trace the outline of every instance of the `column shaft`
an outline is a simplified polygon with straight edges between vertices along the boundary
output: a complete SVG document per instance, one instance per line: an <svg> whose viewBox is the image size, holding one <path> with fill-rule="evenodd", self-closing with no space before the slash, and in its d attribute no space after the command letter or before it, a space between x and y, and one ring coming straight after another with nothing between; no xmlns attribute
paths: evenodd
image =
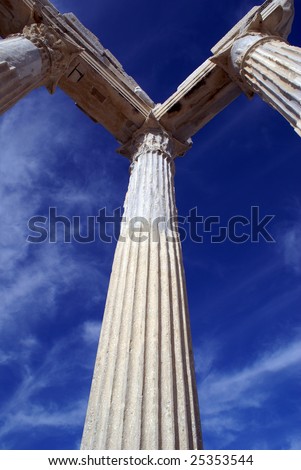
<svg viewBox="0 0 301 470"><path fill-rule="evenodd" d="M301 136L301 49L290 45L280 38L254 34L246 36L238 40L234 45L231 52L232 62L239 74L243 84L256 93L265 101L279 111L289 122L294 128L297 133Z"/></svg>
<svg viewBox="0 0 301 470"><path fill-rule="evenodd" d="M166 222L176 214L173 174L174 166L169 136L162 131L154 130L139 136L132 164L132 173L126 198L124 215L126 219L116 249L89 402L82 444L82 449L201 449L200 423L193 360L185 282L180 241L177 232L169 232ZM134 217L143 218L136 221L136 232L132 230Z"/></svg>
<svg viewBox="0 0 301 470"><path fill-rule="evenodd" d="M24 37L14 37L0 41L0 113L4 112L30 91L40 85L45 77L45 70L43 67L41 54L39 48L35 46L32 42Z"/></svg>
<svg viewBox="0 0 301 470"><path fill-rule="evenodd" d="M50 27L43 24L33 24L29 26L26 26L21 34L17 34L0 41L0 114L4 112L12 106L20 99L32 90L42 85L46 86L50 92L53 92L57 83L68 67L73 58L79 54L81 50L67 39L62 37Z"/></svg>

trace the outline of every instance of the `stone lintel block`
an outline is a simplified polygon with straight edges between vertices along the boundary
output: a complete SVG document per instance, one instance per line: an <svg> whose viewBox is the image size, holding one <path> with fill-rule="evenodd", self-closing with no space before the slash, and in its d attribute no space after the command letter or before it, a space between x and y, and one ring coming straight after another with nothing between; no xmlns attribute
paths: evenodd
<svg viewBox="0 0 301 470"><path fill-rule="evenodd" d="M204 127L214 116L218 114L235 99L241 94L241 85L234 75L229 72L228 62L230 50L237 38L249 31L270 31L274 34L285 38L289 35L294 16L294 0L268 0L262 5L254 8L237 24L231 30L227 35L212 48L213 57L206 61L198 68L178 87L177 91L162 104L157 106L154 111L154 115L167 130L173 133L176 138L183 142Z"/></svg>

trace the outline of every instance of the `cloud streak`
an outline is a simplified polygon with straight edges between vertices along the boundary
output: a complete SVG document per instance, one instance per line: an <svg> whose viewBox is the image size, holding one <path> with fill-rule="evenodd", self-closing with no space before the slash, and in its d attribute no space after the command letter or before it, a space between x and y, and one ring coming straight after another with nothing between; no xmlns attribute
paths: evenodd
<svg viewBox="0 0 301 470"><path fill-rule="evenodd" d="M2 228L0 235L0 282L1 307L0 324L0 377L3 382L0 410L0 435L2 448L20 448L26 444L18 438L23 432L38 429L46 436L49 428L55 428L58 435L67 428L77 431L76 448L83 423L100 325L101 312L100 308L104 301L103 286L107 284L110 265L107 261L107 254L100 245L98 259L77 245L55 244L29 245L26 240L28 234L27 220L35 214L47 214L50 201L58 206L58 212L93 215L97 194L101 208L107 199L113 205L117 195L106 182L106 148L102 147L102 161L98 172L90 168L91 164L78 170L78 154L85 151L85 142L89 135L85 126L85 118L78 132L74 133L75 118L71 116L69 121L64 118L61 110L67 106L65 98L59 95L52 103L46 93L40 90L25 99L3 117L0 123L0 135L2 148L0 170L2 182L0 190L0 213ZM11 383L7 384L5 373L11 378ZM76 177L79 171L83 178ZM82 185L85 177L88 184ZM55 332L47 333L47 328Z"/></svg>
<svg viewBox="0 0 301 470"><path fill-rule="evenodd" d="M265 352L259 357L242 369L230 370L219 370L214 359L214 353L212 353L211 368L210 372L205 375L200 381L199 388L199 395L201 399L201 408L204 428L210 440L214 434L216 439L220 439L221 445L230 446L241 432L245 432L250 423L246 418L246 412L252 417L252 410L263 410L269 400L277 395L277 390L281 385L278 380L283 382L296 379L301 361L301 338L297 336L289 342L284 343ZM250 448L257 448L256 435L250 442ZM292 436L287 438L292 446L296 445L296 440ZM258 427L262 424L261 420Z"/></svg>
<svg viewBox="0 0 301 470"><path fill-rule="evenodd" d="M293 269L296 274L301 274L301 252L300 248L301 244L301 223L297 223L290 228L283 234L282 239L282 247L285 264L289 267Z"/></svg>

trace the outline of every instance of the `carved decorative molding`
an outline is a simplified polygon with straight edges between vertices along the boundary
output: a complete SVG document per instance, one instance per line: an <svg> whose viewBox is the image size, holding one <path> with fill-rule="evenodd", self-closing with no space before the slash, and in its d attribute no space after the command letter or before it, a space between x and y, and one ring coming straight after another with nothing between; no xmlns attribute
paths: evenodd
<svg viewBox="0 0 301 470"><path fill-rule="evenodd" d="M44 72L46 77L46 86L50 93L53 93L61 77L65 74L74 58L75 58L84 50L74 44L68 39L64 37L57 31L53 28L42 23L40 24L34 24L24 27L22 34L24 37L28 39L40 49L42 55Z"/></svg>
<svg viewBox="0 0 301 470"><path fill-rule="evenodd" d="M159 129L150 129L145 132L138 132L134 139L133 146L135 149L133 156L133 159L136 160L142 154L149 152L156 152L164 157L168 159L174 159L171 138L167 132L163 130Z"/></svg>
<svg viewBox="0 0 301 470"><path fill-rule="evenodd" d="M158 152L170 161L174 160L177 157L183 156L192 146L192 140L188 139L186 143L180 142L157 121L158 120L151 115L150 116L141 127L135 132L130 140L124 145L118 149L118 152L128 158L134 163L142 153L154 151Z"/></svg>
<svg viewBox="0 0 301 470"><path fill-rule="evenodd" d="M207 60L191 74L165 102L156 106L134 80L125 72L120 64L89 30L83 26L73 14L62 14L47 0L0 0L0 5L5 5L5 17L0 15L0 36L5 37L11 33L21 32L23 27L32 23L42 23L55 29L63 39L68 38L73 44L78 44L85 49L74 65L74 73L61 75L59 83L60 88L71 97L78 107L94 121L103 125L123 145L127 145L134 133L152 113L162 126L179 141L184 143L204 126L216 115L241 94L241 82L234 73L229 72L229 54L234 42L243 35L255 32L287 38L290 31L294 15L294 0L267 0L260 6L255 7L240 21L212 48L213 58ZM48 87L52 92L58 79L54 78ZM9 14L12 18L10 22L6 21ZM226 58L222 56L226 51Z"/></svg>

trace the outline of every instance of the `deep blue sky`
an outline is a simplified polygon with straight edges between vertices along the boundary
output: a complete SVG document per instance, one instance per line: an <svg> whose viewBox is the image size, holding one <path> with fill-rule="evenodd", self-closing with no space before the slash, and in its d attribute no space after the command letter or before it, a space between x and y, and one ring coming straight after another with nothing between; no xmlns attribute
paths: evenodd
<svg viewBox="0 0 301 470"><path fill-rule="evenodd" d="M233 215L249 216L251 206L259 206L262 215L273 214L275 218L269 227L277 243L235 244L228 241L220 245L193 243L186 239L183 246L205 447L216 449L301 449L300 417L301 299L301 193L300 184L301 162L301 140L285 120L257 98L251 101L242 96L194 137L194 146L186 156L176 162L176 190L179 215L187 216L189 208L197 207L202 216L219 215L224 223ZM1 151L0 167L1 175L1 239L0 445L1 449L75 449L79 447L93 369L99 332L115 245L98 242L87 245L57 243L37 245L26 244L28 218L37 214L47 216L49 206L56 206L59 214L89 216L106 206L109 212L122 205L128 182L128 161L114 152L118 144L106 131L89 120L59 89L53 97L42 88L34 92L0 119ZM78 17L120 61L124 67L156 102L163 102L192 71L210 56L210 49L256 2L249 1L165 0L123 1L95 0L80 2L60 0L54 4L63 12L73 11ZM290 42L300 47L301 0L297 0L295 21Z"/></svg>

